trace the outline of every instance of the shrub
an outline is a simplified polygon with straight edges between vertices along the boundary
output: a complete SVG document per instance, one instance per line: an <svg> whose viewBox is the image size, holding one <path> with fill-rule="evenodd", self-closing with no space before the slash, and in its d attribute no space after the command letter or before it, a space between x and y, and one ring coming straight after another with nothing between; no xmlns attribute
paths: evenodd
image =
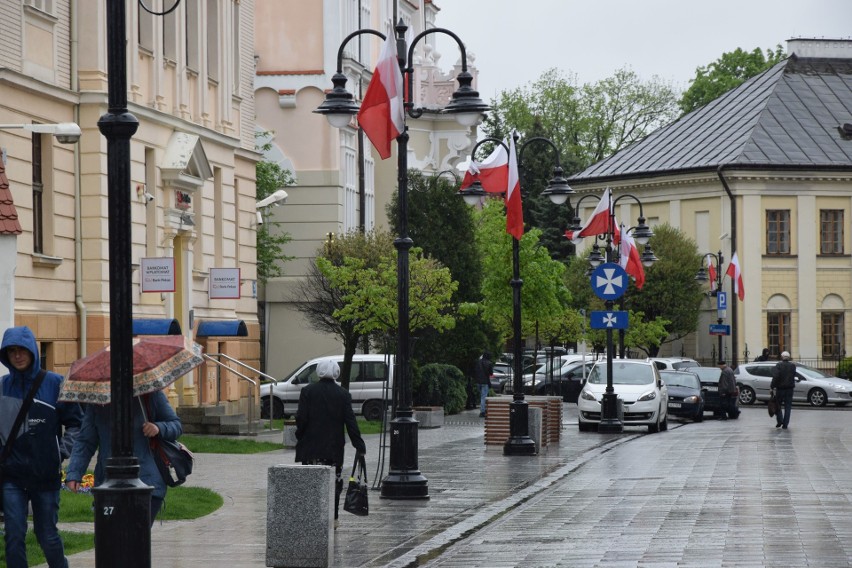
<svg viewBox="0 0 852 568"><path fill-rule="evenodd" d="M848 357L840 361L837 367L836 371L836 375L841 378L852 379L852 357Z"/></svg>
<svg viewBox="0 0 852 568"><path fill-rule="evenodd" d="M464 409L466 400L466 379L462 372L456 367L451 365L431 363L421 366L414 375L412 383L412 397L415 406L442 406L446 414L455 414Z"/></svg>

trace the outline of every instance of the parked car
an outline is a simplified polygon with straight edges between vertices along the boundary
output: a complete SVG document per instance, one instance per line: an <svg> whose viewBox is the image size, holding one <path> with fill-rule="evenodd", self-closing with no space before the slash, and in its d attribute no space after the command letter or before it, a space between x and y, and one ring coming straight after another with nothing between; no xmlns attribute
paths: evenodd
<svg viewBox="0 0 852 568"><path fill-rule="evenodd" d="M704 398L704 406L705 412L713 412L715 416L721 416L723 412L719 394L718 385L721 374L719 367L708 367L700 366L698 367L690 367L686 369L698 375L702 387Z"/></svg>
<svg viewBox="0 0 852 568"><path fill-rule="evenodd" d="M651 433L667 429L668 408L668 392L656 366L651 361L622 359L613 361L612 383L616 394L623 404L623 426L645 425ZM596 429L601 419L601 401L607 385L607 361L597 361L593 367L578 399L578 423L580 432Z"/></svg>
<svg viewBox="0 0 852 568"><path fill-rule="evenodd" d="M670 415L687 418L698 422L702 422L705 408L701 382L698 375L694 371L693 367L686 370L661 370L660 375L668 390L668 397L667 410Z"/></svg>
<svg viewBox="0 0 852 568"><path fill-rule="evenodd" d="M832 376L813 368L797 363L796 383L793 398L794 402L805 402L817 407L824 406L828 403L833 403L839 406L844 406L852 401L852 382ZM739 365L735 371L740 392L739 397L740 403L747 405L753 404L757 400L765 402L770 399L770 386L772 378L772 372L777 362L773 361L746 363Z"/></svg>
<svg viewBox="0 0 852 568"><path fill-rule="evenodd" d="M655 357L648 360L653 361L659 370L679 370L690 367L696 367L700 365L696 360L683 357Z"/></svg>
<svg viewBox="0 0 852 568"><path fill-rule="evenodd" d="M562 396L564 402L577 402L584 380L589 374L594 365L594 361L576 361L564 365L558 369L551 376L536 374L535 383L525 383L525 394L557 396Z"/></svg>
<svg viewBox="0 0 852 568"><path fill-rule="evenodd" d="M506 383L512 380L513 372L511 365L507 363L498 362L493 364L493 371L490 379L492 390L499 394L504 392Z"/></svg>
<svg viewBox="0 0 852 568"><path fill-rule="evenodd" d="M373 354L355 354L351 365L349 391L352 397L354 413L363 415L367 420L377 421L381 420L392 396L394 359L393 355ZM278 384L266 383L260 386L261 418L285 418L296 415L301 388L319 380L316 370L319 363L324 360L333 360L342 365L343 355L316 358L305 362L284 379L278 380Z"/></svg>

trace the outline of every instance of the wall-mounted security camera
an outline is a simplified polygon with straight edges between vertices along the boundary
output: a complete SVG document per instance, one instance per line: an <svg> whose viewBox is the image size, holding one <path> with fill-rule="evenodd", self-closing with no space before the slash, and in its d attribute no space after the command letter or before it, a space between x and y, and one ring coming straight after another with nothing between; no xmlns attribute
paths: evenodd
<svg viewBox="0 0 852 568"><path fill-rule="evenodd" d="M278 205L282 202L286 201L288 195L286 191L282 189L277 190L265 198L261 200L256 202L256 207L257 209L274 205Z"/></svg>
<svg viewBox="0 0 852 568"><path fill-rule="evenodd" d="M257 224L260 225L264 224L264 219L262 214L260 211L256 211L256 214Z"/></svg>
<svg viewBox="0 0 852 568"><path fill-rule="evenodd" d="M146 191L143 195L143 199L146 204L152 202L155 198L152 194Z"/></svg>

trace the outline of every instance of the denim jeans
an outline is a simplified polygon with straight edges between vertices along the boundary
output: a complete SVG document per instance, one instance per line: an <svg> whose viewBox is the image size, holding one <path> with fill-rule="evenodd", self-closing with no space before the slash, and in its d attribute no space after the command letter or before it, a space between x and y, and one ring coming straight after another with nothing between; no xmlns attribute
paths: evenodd
<svg viewBox="0 0 852 568"><path fill-rule="evenodd" d="M776 395L779 405L779 412L776 416L777 423L787 427L789 424L794 391L791 387L790 389L776 389Z"/></svg>
<svg viewBox="0 0 852 568"><path fill-rule="evenodd" d="M26 548L25 541L27 530L28 502L32 504L34 532L41 547L50 568L69 568L64 552L64 546L57 528L59 505L59 490L37 491L25 490L10 482L4 482L3 487L3 506L5 518L5 539L6 561L8 568L27 568Z"/></svg>
<svg viewBox="0 0 852 568"><path fill-rule="evenodd" d="M486 400L488 393L490 389L490 384L480 384L480 415L485 417L486 411Z"/></svg>

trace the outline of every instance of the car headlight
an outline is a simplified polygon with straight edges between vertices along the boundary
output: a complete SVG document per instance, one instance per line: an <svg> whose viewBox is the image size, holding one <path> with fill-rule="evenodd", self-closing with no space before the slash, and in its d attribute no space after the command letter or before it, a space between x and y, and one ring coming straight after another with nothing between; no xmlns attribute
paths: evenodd
<svg viewBox="0 0 852 568"><path fill-rule="evenodd" d="M645 394L638 398L637 401L649 401L655 399L657 395L655 391L651 391L651 392Z"/></svg>
<svg viewBox="0 0 852 568"><path fill-rule="evenodd" d="M833 388L837 391L845 391L849 390L849 387L845 385L837 385Z"/></svg>
<svg viewBox="0 0 852 568"><path fill-rule="evenodd" d="M597 400L595 396L591 392L587 391L582 391L581 396L584 400L596 401Z"/></svg>
<svg viewBox="0 0 852 568"><path fill-rule="evenodd" d="M683 402L688 403L696 404L700 402L700 397L698 396L690 396L684 398Z"/></svg>

